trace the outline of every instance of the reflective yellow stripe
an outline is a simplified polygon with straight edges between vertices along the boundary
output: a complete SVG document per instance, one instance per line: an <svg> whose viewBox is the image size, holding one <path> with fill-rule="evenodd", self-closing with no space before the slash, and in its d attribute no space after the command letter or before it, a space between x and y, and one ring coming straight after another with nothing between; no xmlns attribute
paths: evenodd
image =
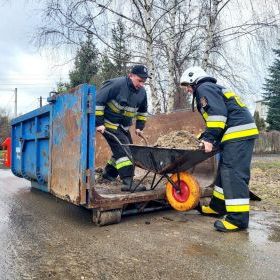
<svg viewBox="0 0 280 280"><path fill-rule="evenodd" d="M136 108L134 108L126 107L126 109L123 113L123 115L129 117L133 118L135 116L135 112ZM116 105L117 103L112 102L108 102L107 104L110 109L114 112L117 113L121 113L121 111ZM120 104L119 107L121 107Z"/></svg>
<svg viewBox="0 0 280 280"><path fill-rule="evenodd" d="M209 115L205 112L202 114L204 119L207 120L208 116Z"/></svg>
<svg viewBox="0 0 280 280"><path fill-rule="evenodd" d="M211 207L207 206L202 206L202 212L206 214L218 214L218 212L214 211Z"/></svg>
<svg viewBox="0 0 280 280"><path fill-rule="evenodd" d="M147 119L147 117L139 115L135 118L138 120L146 121Z"/></svg>
<svg viewBox="0 0 280 280"><path fill-rule="evenodd" d="M108 123L105 122L104 125L107 129L108 128L116 130L119 128L117 127L119 126Z"/></svg>
<svg viewBox="0 0 280 280"><path fill-rule="evenodd" d="M110 161L109 159L107 163L110 165L114 166L114 168L116 164L115 160L110 159Z"/></svg>
<svg viewBox="0 0 280 280"><path fill-rule="evenodd" d="M237 229L238 227L232 224L225 220L221 221L226 229L231 230Z"/></svg>
<svg viewBox="0 0 280 280"><path fill-rule="evenodd" d="M225 97L228 99L232 97L234 98L237 104L241 107L246 107L246 106L241 100L239 96L233 92L224 92Z"/></svg>
<svg viewBox="0 0 280 280"><path fill-rule="evenodd" d="M133 118L135 115L135 113L133 112L125 111L123 114L124 116L131 117Z"/></svg>
<svg viewBox="0 0 280 280"><path fill-rule="evenodd" d="M227 99L228 99L235 96L236 94L233 92L225 92L224 94Z"/></svg>
<svg viewBox="0 0 280 280"><path fill-rule="evenodd" d="M110 103L107 103L108 107L114 112L116 113L120 113L120 111L112 102L108 102Z"/></svg>
<svg viewBox="0 0 280 280"><path fill-rule="evenodd" d="M249 212L250 208L250 205L226 205L226 208L227 212Z"/></svg>
<svg viewBox="0 0 280 280"><path fill-rule="evenodd" d="M222 194L214 190L213 192L213 196L221 200L225 200L224 195L225 194Z"/></svg>
<svg viewBox="0 0 280 280"><path fill-rule="evenodd" d="M120 169L126 166L131 166L132 164L133 163L129 160L125 161L124 161L116 164L116 168L119 169Z"/></svg>
<svg viewBox="0 0 280 280"><path fill-rule="evenodd" d="M97 116L103 116L104 115L104 111L96 111L95 114Z"/></svg>
<svg viewBox="0 0 280 280"><path fill-rule="evenodd" d="M215 122L214 121L212 122L213 121L209 122L210 121L206 122L206 126L209 128L220 128L224 129L226 124L225 123L220 121L218 122L219 121Z"/></svg>
<svg viewBox="0 0 280 280"><path fill-rule="evenodd" d="M224 135L221 141L222 142L233 139L236 139L246 137L257 135L259 134L258 130L259 129L256 128L252 129L240 131L229 133Z"/></svg>

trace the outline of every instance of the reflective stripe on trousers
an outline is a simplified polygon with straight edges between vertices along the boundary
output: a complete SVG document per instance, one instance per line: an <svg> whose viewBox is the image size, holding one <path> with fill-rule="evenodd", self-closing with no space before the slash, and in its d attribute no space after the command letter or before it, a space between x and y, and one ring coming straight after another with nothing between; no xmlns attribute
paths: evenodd
<svg viewBox="0 0 280 280"><path fill-rule="evenodd" d="M227 212L226 220L239 227L247 227L249 220L249 191L248 186L250 178L250 166L254 144L254 139L250 139L246 140L233 142L227 142L222 145L220 159L216 181L212 199L211 198L210 206L212 209L221 213Z"/></svg>

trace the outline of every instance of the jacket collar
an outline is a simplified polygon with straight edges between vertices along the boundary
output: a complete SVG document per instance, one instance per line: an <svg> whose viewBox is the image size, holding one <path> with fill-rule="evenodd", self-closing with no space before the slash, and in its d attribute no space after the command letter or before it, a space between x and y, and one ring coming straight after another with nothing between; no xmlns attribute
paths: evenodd
<svg viewBox="0 0 280 280"><path fill-rule="evenodd" d="M128 84L129 89L137 93L139 90L136 89L133 84L131 80L128 76L126 76L127 82L127 86Z"/></svg>
<svg viewBox="0 0 280 280"><path fill-rule="evenodd" d="M192 106L192 110L194 113L194 100L196 97L197 92L196 92L198 87L202 84L206 82L216 83L218 81L215 78L211 77L207 77L200 79L193 87L193 91Z"/></svg>
<svg viewBox="0 0 280 280"><path fill-rule="evenodd" d="M196 89L200 84L207 82L217 83L217 80L215 78L211 77L205 77L199 80L198 81L195 86Z"/></svg>

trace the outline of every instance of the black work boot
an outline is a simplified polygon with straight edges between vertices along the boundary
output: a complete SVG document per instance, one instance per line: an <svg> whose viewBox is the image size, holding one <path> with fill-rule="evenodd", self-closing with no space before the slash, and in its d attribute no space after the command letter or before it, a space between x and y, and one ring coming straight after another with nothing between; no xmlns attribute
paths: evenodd
<svg viewBox="0 0 280 280"><path fill-rule="evenodd" d="M222 213L217 212L214 210L209 206L201 205L200 203L193 209L195 209L200 212L201 215L213 217L221 217L225 215Z"/></svg>
<svg viewBox="0 0 280 280"><path fill-rule="evenodd" d="M130 192L135 192L146 191L146 187L144 186L140 186L142 185L136 186L138 185L132 181L132 182L131 184L132 177L125 177L127 178L123 178L123 185L122 183L121 191ZM131 189L130 187L131 185ZM137 188L135 187L137 186Z"/></svg>
<svg viewBox="0 0 280 280"><path fill-rule="evenodd" d="M219 220L215 221L214 226L217 231L224 232L234 232L242 230L244 230L247 228L240 228L233 224L229 222L224 219L225 220Z"/></svg>
<svg viewBox="0 0 280 280"><path fill-rule="evenodd" d="M116 177L113 177L108 174L109 173L104 172L102 175L102 179L104 179L110 181L115 181L116 179Z"/></svg>

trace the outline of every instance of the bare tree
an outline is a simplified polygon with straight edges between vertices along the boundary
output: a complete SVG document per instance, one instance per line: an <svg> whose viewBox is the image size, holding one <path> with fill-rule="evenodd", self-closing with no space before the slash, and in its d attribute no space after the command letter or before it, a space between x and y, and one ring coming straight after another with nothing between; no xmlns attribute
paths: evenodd
<svg viewBox="0 0 280 280"><path fill-rule="evenodd" d="M10 126L10 122L11 118L10 117L10 113L7 109L3 108L0 107L0 145L4 139L10 136L11 127Z"/></svg>
<svg viewBox="0 0 280 280"><path fill-rule="evenodd" d="M279 25L279 4L273 0L256 0L252 1L228 0L132 0L126 1L126 6L120 5L120 0L78 0L45 0L45 6L44 13L45 17L44 24L39 30L37 38L40 45L65 46L77 46L84 42L88 34L92 35L98 48L112 48L109 32L117 20L121 18L129 31L125 37L128 43L128 52L131 52L131 63L146 63L150 69L153 77L149 83L152 107L154 112L168 111L185 106L185 96L180 93L179 80L184 68L194 65L201 65L211 73L221 78L233 86L244 85L249 62L246 56L245 45L247 50L262 53L266 44L272 38L266 38L267 33L276 37Z"/></svg>
<svg viewBox="0 0 280 280"><path fill-rule="evenodd" d="M264 42L272 42L273 38L277 38L277 33L279 29L279 10L276 6L276 2L272 0L263 1L215 0L200 0L194 2L198 4L196 12L197 16L197 29L195 39L198 44L196 50L193 54L196 59L186 60L183 67L187 67L193 65L200 65L209 72L221 79L230 86L246 92L249 88L248 79L248 72L252 72L252 66L250 70L250 61L248 58L252 54L259 54L254 56L259 58L261 53L266 50ZM258 60L254 62L255 67L259 64ZM267 34L271 35L268 40Z"/></svg>

